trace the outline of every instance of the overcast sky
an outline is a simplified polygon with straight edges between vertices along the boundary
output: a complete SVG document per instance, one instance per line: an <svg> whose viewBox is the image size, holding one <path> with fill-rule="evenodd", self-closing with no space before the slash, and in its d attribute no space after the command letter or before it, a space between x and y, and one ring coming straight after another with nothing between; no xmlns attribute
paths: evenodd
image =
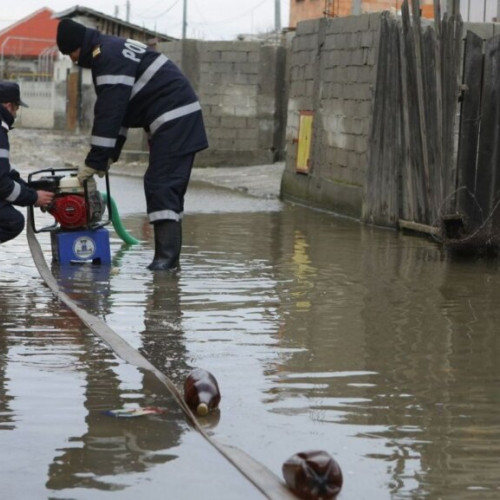
<svg viewBox="0 0 500 500"><path fill-rule="evenodd" d="M276 0L187 0L187 37L209 40L230 40L241 34L257 34L272 31L275 26L275 10ZM179 38L182 34L183 6L184 0L129 0L130 10L129 22ZM78 4L114 16L117 9L119 18L126 19L127 11L127 0L13 0L5 9L6 0L1 0L3 7L0 11L0 30L45 6L49 7L56 12L65 10ZM497 0L461 0L461 12L465 21L490 21L496 14ZM289 23L289 10L290 0L280 0L281 18L281 27L287 27Z"/></svg>
<svg viewBox="0 0 500 500"><path fill-rule="evenodd" d="M491 22L492 18L497 16L497 0L461 0L460 6L462 17L464 21L481 22L485 21L487 22Z"/></svg>
<svg viewBox="0 0 500 500"><path fill-rule="evenodd" d="M211 40L232 40L239 34L256 34L271 31L275 28L275 0L187 0L187 37ZM0 11L0 30L43 7L48 7L57 13L77 5L88 7L114 17L117 8L119 18L126 19L127 7L127 0L20 0L9 2L8 8L4 5L8 0L1 0L3 7ZM179 38L182 34L183 6L184 0L129 0L130 8L129 22ZM281 16L281 27L288 27L290 0L280 0Z"/></svg>

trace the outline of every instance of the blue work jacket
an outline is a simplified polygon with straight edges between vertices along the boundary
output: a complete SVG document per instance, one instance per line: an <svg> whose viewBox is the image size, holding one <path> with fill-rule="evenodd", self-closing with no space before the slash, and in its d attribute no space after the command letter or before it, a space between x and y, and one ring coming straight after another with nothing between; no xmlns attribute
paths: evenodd
<svg viewBox="0 0 500 500"><path fill-rule="evenodd" d="M111 161L117 161L126 136L129 127L143 127L152 137L160 129L166 143L164 151L169 155L178 156L194 153L208 147L208 143L199 101L189 82L177 66L164 55L153 50L141 42L102 34L96 30L87 28L78 62L79 66L91 69L93 81L97 96L95 107L90 150L85 163L89 166L98 170L105 170Z"/></svg>
<svg viewBox="0 0 500 500"><path fill-rule="evenodd" d="M0 197L0 207L9 204L23 206L28 206L33 205L37 200L38 195L34 189L29 188L18 172L11 166L10 159L10 147L8 133L12 128L14 121L14 117L4 106L0 104Z"/></svg>

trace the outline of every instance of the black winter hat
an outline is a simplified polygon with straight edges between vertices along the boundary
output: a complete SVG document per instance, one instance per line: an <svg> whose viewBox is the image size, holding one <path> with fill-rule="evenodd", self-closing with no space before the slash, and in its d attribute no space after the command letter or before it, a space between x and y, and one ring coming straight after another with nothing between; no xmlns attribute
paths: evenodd
<svg viewBox="0 0 500 500"><path fill-rule="evenodd" d="M18 84L14 82L0 81L0 103L5 103L12 102L16 104L21 106L28 107L20 98L20 89Z"/></svg>
<svg viewBox="0 0 500 500"><path fill-rule="evenodd" d="M57 44L61 53L68 55L77 49L82 47L86 30L85 26L70 19L61 19L57 29Z"/></svg>

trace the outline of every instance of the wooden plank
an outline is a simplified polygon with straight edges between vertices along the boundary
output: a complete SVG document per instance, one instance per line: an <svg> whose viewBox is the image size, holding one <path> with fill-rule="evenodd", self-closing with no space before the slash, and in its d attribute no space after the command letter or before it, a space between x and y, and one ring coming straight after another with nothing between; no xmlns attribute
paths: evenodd
<svg viewBox="0 0 500 500"><path fill-rule="evenodd" d="M440 173L439 175L441 179L441 173L443 166L443 104L442 87L443 83L442 78L442 67L443 63L442 56L442 25L440 0L434 0L434 23L435 35L434 56L435 60L436 98L436 115L437 145L438 149L437 154L437 166ZM443 182L441 181L439 185L439 195L440 203L442 203L443 195Z"/></svg>
<svg viewBox="0 0 500 500"><path fill-rule="evenodd" d="M391 226L397 227L397 223L400 216L401 198L401 172L403 141L403 130L401 111L401 88L400 65L399 38L399 30L396 21L391 19L388 36L390 49L388 53L387 76L388 86L391 91L389 95L389 104L385 109L385 117L386 123L391 124L388 133L385 134L385 145L386 157L391 169L386 169L387 183L390 193L387 214L388 221Z"/></svg>
<svg viewBox="0 0 500 500"><path fill-rule="evenodd" d="M444 208L449 212L455 204L454 197L456 182L456 123L459 89L459 78L462 61L462 41L463 23L459 14L449 18L442 24L446 26L446 37L443 33L442 44L444 46L443 85L442 83L443 105L443 165L442 174L444 191L443 196L448 203Z"/></svg>
<svg viewBox="0 0 500 500"><path fill-rule="evenodd" d="M401 189L401 217L412 220L416 218L416 202L414 194L415 190L413 178L411 155L409 142L410 132L409 100L408 93L408 65L405 53L406 44L404 39L403 28L399 33L401 41L399 45L400 50L401 72L402 128Z"/></svg>
<svg viewBox="0 0 500 500"><path fill-rule="evenodd" d="M381 20L380 36L378 54L377 73L371 131L370 132L367 181L363 214L363 219L368 222L376 224L396 226L399 215L399 197L398 170L400 163L396 158L400 155L401 143L400 118L401 110L399 69L399 39L397 22L385 14Z"/></svg>
<svg viewBox="0 0 500 500"><path fill-rule="evenodd" d="M423 102L425 117L425 122L427 137L427 151L429 175L429 181L431 186L429 194L431 198L428 223L433 223L437 221L439 211L443 198L442 193L443 193L441 173L442 171L442 152L441 148L442 140L442 132L439 125L442 115L437 102L437 91L438 83L436 77L437 71L436 54L435 54L437 42L435 30L430 26L425 30L422 40L422 64Z"/></svg>
<svg viewBox="0 0 500 500"><path fill-rule="evenodd" d="M428 209L425 215L425 222L429 222L435 210L434 201L432 197L430 181L429 164L428 139L426 126L423 81L422 70L423 72L422 55L421 26L420 9L420 0L412 0L411 4L412 8L413 24L414 46L416 66L416 77L415 81L417 92L417 101L419 112L423 172L424 192L427 198L427 205Z"/></svg>
<svg viewBox="0 0 500 500"><path fill-rule="evenodd" d="M461 110L459 140L457 156L457 201L456 210L463 214L465 220L471 223L476 229L482 221L475 219L475 202L476 178L477 172L476 168L479 136L481 105L481 88L482 80L480 76L483 70L482 38L469 30L466 37L464 55L463 83L464 89L461 99Z"/></svg>
<svg viewBox="0 0 500 500"><path fill-rule="evenodd" d="M440 232L439 228L416 222L400 219L398 222L399 228L421 233L427 234L435 236L439 236Z"/></svg>
<svg viewBox="0 0 500 500"><path fill-rule="evenodd" d="M498 60L500 52L500 35L487 41L485 49L485 60L482 95L481 120L477 168L474 212L473 220L483 223L487 223L497 200L498 186L500 179L496 174L500 160L500 114L500 89L498 83L500 79L500 65Z"/></svg>
<svg viewBox="0 0 500 500"><path fill-rule="evenodd" d="M370 223L377 223L377 203L379 198L378 187L378 181L380 169L383 164L381 145L381 141L383 136L384 124L382 118L383 108L384 104L383 100L385 71L384 67L386 63L386 52L385 19L382 17L380 28L380 35L378 48L377 67L374 95L374 102L372 116L368 150L367 167L367 180L364 194L363 213L363 221Z"/></svg>
<svg viewBox="0 0 500 500"><path fill-rule="evenodd" d="M418 103L418 92L415 84L417 71L414 41L413 33L411 27L408 0L405 0L402 5L402 19L403 23L402 34L404 46L404 58L406 62L406 94L407 100L405 104L407 108L407 125L408 131L405 137L406 142L408 146L409 160L408 165L410 168L408 175L411 175L412 181L411 186L407 185L406 195L413 197L414 217L411 219L422 221L427 220L428 206L428 200L425 191L423 159L420 120L420 115Z"/></svg>

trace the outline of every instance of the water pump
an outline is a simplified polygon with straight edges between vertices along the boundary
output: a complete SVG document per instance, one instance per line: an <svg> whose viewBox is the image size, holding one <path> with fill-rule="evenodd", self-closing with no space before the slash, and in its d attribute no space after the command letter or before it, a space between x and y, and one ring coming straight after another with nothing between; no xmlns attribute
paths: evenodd
<svg viewBox="0 0 500 500"><path fill-rule="evenodd" d="M50 191L55 194L53 201L50 206L43 210L51 214L55 220L53 224L40 229L36 229L33 207L29 207L29 218L35 232L51 232L53 260L62 263L79 263L83 262L102 263L110 263L109 236L108 231L103 227L111 222L111 211L109 191L109 179L106 174L106 195L109 220L102 220L106 205L101 194L97 189L95 181L92 179L81 184L77 176L77 170L73 168L66 169L45 169L34 172L28 176L28 184L32 189Z"/></svg>

